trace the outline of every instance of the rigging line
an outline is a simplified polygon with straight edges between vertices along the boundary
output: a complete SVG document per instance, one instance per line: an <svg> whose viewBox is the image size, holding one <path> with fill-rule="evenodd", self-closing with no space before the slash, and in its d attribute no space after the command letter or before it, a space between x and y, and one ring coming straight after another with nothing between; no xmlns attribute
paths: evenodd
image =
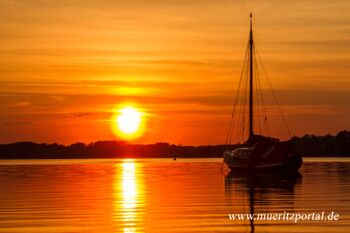
<svg viewBox="0 0 350 233"><path fill-rule="evenodd" d="M258 91L255 91L257 105L257 109L258 117L257 115L258 121L259 132L260 136L262 133L261 129L260 116L260 106L259 95L258 82L254 82L255 84L255 89ZM253 62L255 73L255 77L258 77L258 65L256 61L256 58L254 57L252 58L254 59ZM255 55L255 51L253 54Z"/></svg>
<svg viewBox="0 0 350 233"><path fill-rule="evenodd" d="M244 84L243 82L242 87L239 93L239 99L237 103L237 112L236 116L237 120L235 121L239 122L234 125L234 130L232 132L234 135L236 141L238 141L240 140L239 135L239 126L240 124L242 111L240 105L241 107L241 102L243 102L242 97L243 99ZM242 83L244 80L244 75L243 73L243 78Z"/></svg>
<svg viewBox="0 0 350 233"><path fill-rule="evenodd" d="M242 87L237 94L238 96L238 100L235 106L236 107L237 107L238 114L234 114L237 115L237 119L238 123L236 127L233 127L232 132L234 134L236 141L240 142L240 127L242 119L242 113L241 102L243 102L242 98L243 98L244 87L243 86L244 84L242 83ZM246 70L245 68L248 61L248 48L249 44L247 44L247 46L245 58L243 63L241 77L242 77L242 81L244 81L244 78L246 74ZM235 129L238 132L234 133ZM232 134L231 136L230 140L231 142Z"/></svg>
<svg viewBox="0 0 350 233"><path fill-rule="evenodd" d="M280 105L278 101L275 93L273 89L270 81L267 75L267 73L261 59L259 54L257 50L258 57L260 61L262 67L266 78L268 82L270 88L273 95L273 97L278 107L279 111L281 115L286 128L290 137L292 137L292 134L288 126L287 122Z"/></svg>
<svg viewBox="0 0 350 233"><path fill-rule="evenodd" d="M244 138L245 122L245 118L246 118L245 114L246 108L247 97L248 87L248 76L249 72L248 71L249 67L247 65L247 75L245 89L244 102L243 107L244 105L243 110L243 116L242 129L241 134L240 134L242 138Z"/></svg>
<svg viewBox="0 0 350 233"><path fill-rule="evenodd" d="M246 121L248 112L247 114L248 106L247 104L249 99L249 91L248 87L249 85L249 61L248 59L246 65L247 63L246 69L247 67L246 74L246 78L244 98L243 109L242 121L241 130L241 137L242 143L244 143L245 137L245 130L247 125Z"/></svg>
<svg viewBox="0 0 350 233"><path fill-rule="evenodd" d="M233 131L237 131L235 132L234 133L235 138L239 143L240 137L240 130L239 126L241 125L242 115L241 101L242 102L243 102L243 98L244 86L242 86L242 88L239 93L239 99L237 103L237 119L238 123L235 126ZM244 78L244 73L243 76Z"/></svg>
<svg viewBox="0 0 350 233"><path fill-rule="evenodd" d="M243 101L244 92L245 72L245 65L244 63L243 70L244 68L242 79L242 88L240 89L238 97L239 97L237 104L237 115L236 113L237 118L237 122L234 127L233 133L236 141L239 142L240 140L240 130L239 126L241 125L242 115L242 110L241 106Z"/></svg>
<svg viewBox="0 0 350 233"><path fill-rule="evenodd" d="M244 87L242 90L241 97L240 109L239 122L237 126L237 135L239 143L244 143L244 133L245 117L245 113L247 94L246 95L247 91L248 73L249 66L248 65L249 63L248 56L245 65L244 82Z"/></svg>
<svg viewBox="0 0 350 233"><path fill-rule="evenodd" d="M247 48L245 55L245 58L244 58L242 70L241 72L239 84L236 96L233 110L231 115L231 119L228 133L227 137L228 137L226 141L226 145L227 145L229 138L233 137L232 136L232 133L231 133L234 122L233 123L234 118L236 105L239 92L242 79L244 68L244 64L247 56L248 50ZM230 141L231 143L231 138Z"/></svg>
<svg viewBox="0 0 350 233"><path fill-rule="evenodd" d="M266 134L270 137L270 133L268 125L267 117L267 113L266 108L264 101L264 97L261 85L260 73L258 73L258 77L257 77L259 88L260 93L259 91L259 93L261 97L262 107L263 114L264 118L264 126ZM256 52L254 49L254 53L256 54ZM256 59L256 56L255 57ZM257 63L258 65L258 62Z"/></svg>
<svg viewBox="0 0 350 233"><path fill-rule="evenodd" d="M268 120L267 116L267 112L265 104L263 98L263 92L261 88L260 94L262 98L263 106L264 123L264 124L266 135L270 137L271 136L269 128ZM261 85L261 81L260 76L259 74L258 80L260 87Z"/></svg>
<svg viewBox="0 0 350 233"><path fill-rule="evenodd" d="M267 122L267 117L265 105L264 100L263 93L261 85L260 73L258 71L257 78L257 82L259 87L258 90L261 100L262 116L263 114L264 120L263 118L264 127L266 135L270 136L270 135ZM256 52L254 49L255 59L255 60L257 64L257 67L259 63L256 58Z"/></svg>
<svg viewBox="0 0 350 233"><path fill-rule="evenodd" d="M244 83L247 73L247 67L249 51L248 49L249 43L247 45L246 54L246 58L243 65L243 74L242 79L243 83L242 84L242 88L239 95L240 99L237 106L239 111L238 118L238 124L236 124L236 131L237 131L235 135L239 144L241 141L241 132L240 132L243 119L243 115L242 104L245 97L244 98L245 93L244 95L245 90Z"/></svg>
<svg viewBox="0 0 350 233"><path fill-rule="evenodd" d="M258 89L257 93L259 97L260 109L260 114L259 123L261 120L264 127L266 135L268 134L266 128L266 124L264 124L264 118L266 115L264 99L262 95L262 90L260 80L260 76L259 69L258 67L257 69L257 81ZM258 66L258 63L256 59L257 64L257 68Z"/></svg>
<svg viewBox="0 0 350 233"><path fill-rule="evenodd" d="M234 106L234 110L231 117L231 124L232 122L231 128L229 132L229 136L228 140L229 140L228 144L231 144L232 140L232 139L235 140L235 138L232 138L236 136L234 132L235 130L235 122L237 117L239 117L239 103L241 98L240 94L243 88L242 86L243 76L244 78L244 74L242 71L241 75L239 88L237 91L237 93Z"/></svg>
<svg viewBox="0 0 350 233"><path fill-rule="evenodd" d="M261 102L260 106L262 113L263 117L264 115L264 111L263 98L261 98L262 94L261 96L262 91L260 81L260 76L258 62L256 58L256 53L254 48L254 61L256 64L257 75L256 76L256 82L258 86L257 91L257 93L259 97L260 102Z"/></svg>

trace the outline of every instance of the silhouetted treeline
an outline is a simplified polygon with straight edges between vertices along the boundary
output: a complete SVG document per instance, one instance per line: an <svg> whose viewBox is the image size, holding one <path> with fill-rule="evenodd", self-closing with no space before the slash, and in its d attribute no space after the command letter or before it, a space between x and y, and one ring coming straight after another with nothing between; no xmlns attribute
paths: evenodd
<svg viewBox="0 0 350 233"><path fill-rule="evenodd" d="M324 136L306 135L302 137L295 137L291 140L293 140L293 145L296 151L300 152L304 156L313 156L317 157L322 156L346 156L344 157L350 156L350 131L341 131L335 136L329 134Z"/></svg>
<svg viewBox="0 0 350 233"><path fill-rule="evenodd" d="M67 146L56 144L41 144L30 142L20 142L0 145L0 159L27 159L62 158L136 158L140 157L145 158L178 157L192 158L201 157L222 157L223 151L228 147L224 145L202 146L188 146L176 145L165 143L159 143L146 145L134 144L130 144L124 141L99 141L89 144L81 143L77 143ZM306 135L302 137L296 137L292 138L295 149L304 156L350 156L350 131L341 131L335 136L330 135L322 136Z"/></svg>
<svg viewBox="0 0 350 233"><path fill-rule="evenodd" d="M100 141L88 144L77 143L67 146L56 144L39 144L31 142L19 142L10 144L0 145L0 159L29 159L64 158L140 158L138 157L147 158L178 157L186 157L190 158L199 157L221 157L225 147L224 145L210 146L187 146L173 145L166 143L159 143L146 145L132 144L122 141Z"/></svg>

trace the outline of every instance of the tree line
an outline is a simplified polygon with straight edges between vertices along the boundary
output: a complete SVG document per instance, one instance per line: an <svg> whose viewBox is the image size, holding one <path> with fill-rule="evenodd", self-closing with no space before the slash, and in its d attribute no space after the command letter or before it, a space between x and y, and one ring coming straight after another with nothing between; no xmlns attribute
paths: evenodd
<svg viewBox="0 0 350 233"><path fill-rule="evenodd" d="M235 145L228 146L224 145L188 146L177 145L166 143L158 143L145 145L139 144L131 144L125 141L99 141L88 144L82 143L77 143L67 146L56 143L52 144L28 142L19 142L8 144L4 144L0 145L0 159L29 159L72 158L161 158L172 157L195 158L203 158L222 157L223 153L225 149L233 149ZM335 135L327 135L323 136L307 135L300 137L292 137L294 149L304 156L350 156L350 131L342 131Z"/></svg>

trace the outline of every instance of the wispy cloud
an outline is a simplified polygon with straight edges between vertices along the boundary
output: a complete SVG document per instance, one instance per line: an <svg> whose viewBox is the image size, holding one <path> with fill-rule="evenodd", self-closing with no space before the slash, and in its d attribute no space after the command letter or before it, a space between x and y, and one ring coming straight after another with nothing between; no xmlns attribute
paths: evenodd
<svg viewBox="0 0 350 233"><path fill-rule="evenodd" d="M120 103L131 101L148 111L150 116L147 140L208 142L204 136L197 136L196 131L204 135L207 130L213 133L212 143L218 143L232 108L234 94L237 87L248 35L249 13L254 13L254 35L258 49L281 104L292 124L300 129L299 133L312 131L311 125L325 132L350 127L344 116L348 114L350 99L349 67L350 35L349 0L339 0L282 1L276 0L259 1L203 0L137 0L123 1L65 0L59 1L37 0L0 1L0 114L1 130L0 141L36 138L42 140L72 141L76 139L113 138L107 121L113 113L113 108ZM267 107L274 113L275 104L270 94L265 90ZM164 133L164 127L178 133ZM73 133L71 129L84 134Z"/></svg>

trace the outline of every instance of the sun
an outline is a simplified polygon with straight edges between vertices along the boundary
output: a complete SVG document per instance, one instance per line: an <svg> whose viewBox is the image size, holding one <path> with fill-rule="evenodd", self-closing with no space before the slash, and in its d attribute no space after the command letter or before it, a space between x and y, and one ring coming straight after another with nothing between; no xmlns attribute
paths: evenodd
<svg viewBox="0 0 350 233"><path fill-rule="evenodd" d="M137 108L130 106L125 106L116 111L118 112L117 113L114 119L114 127L117 134L122 137L126 139L132 139L136 138L140 136L142 132L142 114Z"/></svg>
<svg viewBox="0 0 350 233"><path fill-rule="evenodd" d="M120 114L117 116L116 120L118 128L120 131L127 135L134 134L139 128L141 120L140 113L135 109L131 107L126 107L120 110Z"/></svg>

